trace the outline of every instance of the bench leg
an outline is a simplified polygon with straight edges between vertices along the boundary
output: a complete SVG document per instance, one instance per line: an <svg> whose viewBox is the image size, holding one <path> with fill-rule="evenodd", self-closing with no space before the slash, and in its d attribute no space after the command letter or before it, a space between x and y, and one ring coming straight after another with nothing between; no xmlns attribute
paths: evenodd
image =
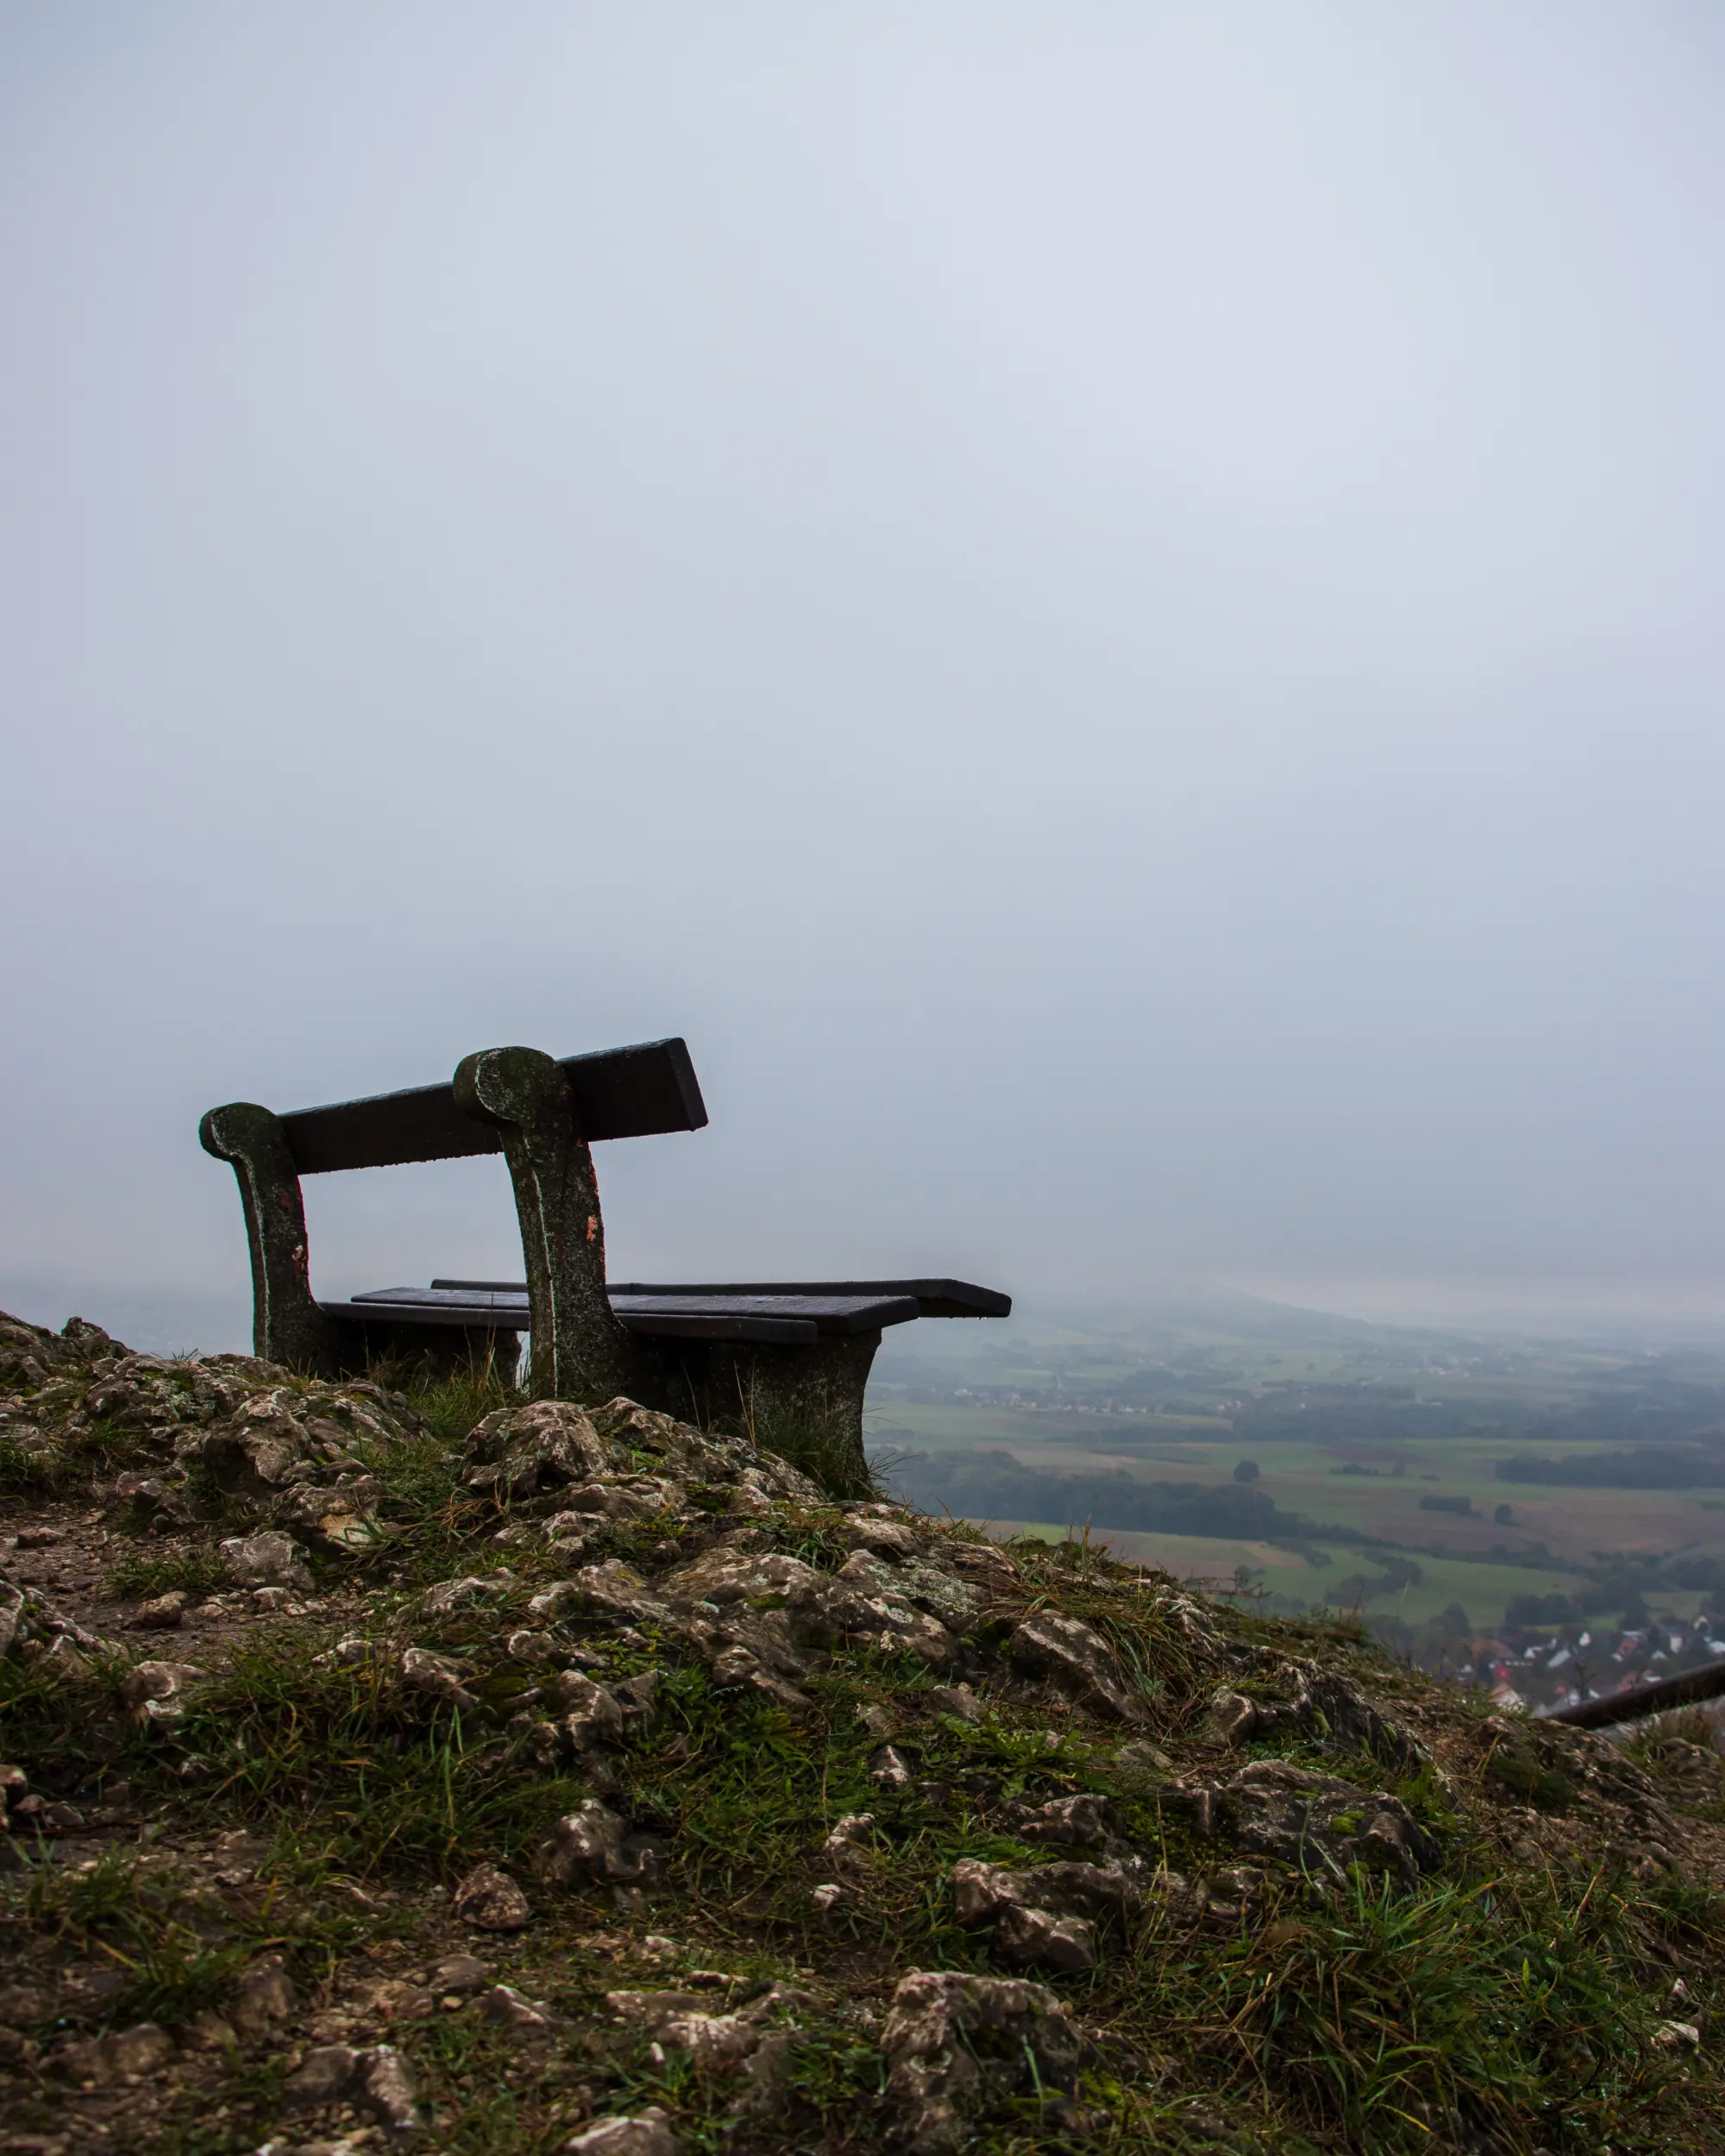
<svg viewBox="0 0 1725 2156"><path fill-rule="evenodd" d="M863 1442L862 1409L869 1375L881 1335L876 1332L844 1339L823 1339L812 1347L778 1350L741 1344L712 1345L698 1363L693 1357L684 1363L688 1387L683 1413L691 1402L703 1422L741 1422L764 1449L802 1454L836 1491L859 1495L870 1486Z"/></svg>
<svg viewBox="0 0 1725 2156"><path fill-rule="evenodd" d="M238 1182L248 1238L254 1291L254 1352L261 1358L317 1375L333 1376L364 1363L360 1328L345 1326L320 1309L310 1293L308 1240L299 1180L279 1123L274 1113L255 1104L235 1103L210 1111L200 1121L199 1139L206 1152L233 1165Z"/></svg>
<svg viewBox="0 0 1725 2156"><path fill-rule="evenodd" d="M631 1389L643 1359L613 1314L606 1294L602 1214L590 1149L580 1132L569 1083L553 1058L532 1049L505 1048L469 1056L455 1069L453 1089L458 1108L498 1128L514 1188L529 1290L533 1398L609 1397Z"/></svg>

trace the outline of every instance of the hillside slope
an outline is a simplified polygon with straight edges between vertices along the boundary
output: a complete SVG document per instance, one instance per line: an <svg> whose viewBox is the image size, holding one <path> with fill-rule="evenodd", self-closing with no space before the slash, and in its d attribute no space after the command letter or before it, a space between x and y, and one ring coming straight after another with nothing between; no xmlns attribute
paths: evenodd
<svg viewBox="0 0 1725 2156"><path fill-rule="evenodd" d="M0 2147L26 2156L109 2151L561 2150L616 2156L892 2148L1569 2151L1725 2150L1722 1783L1713 1752L1667 1729L1630 1746L1484 1712L1340 1631L1215 1607L1076 1546L994 1545L972 1529L873 1501L833 1501L786 1459L631 1405L527 1404L482 1386L323 1385L240 1357L175 1363L132 1354L77 1319L60 1336L0 1319Z"/></svg>

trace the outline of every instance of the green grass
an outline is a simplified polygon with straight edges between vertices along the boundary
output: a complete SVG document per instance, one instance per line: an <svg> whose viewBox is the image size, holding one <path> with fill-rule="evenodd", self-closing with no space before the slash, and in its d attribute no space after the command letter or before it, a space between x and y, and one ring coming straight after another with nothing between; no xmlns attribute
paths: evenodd
<svg viewBox="0 0 1725 2156"><path fill-rule="evenodd" d="M283 1896L280 1879L268 1881L253 1904L217 1903L203 1893L185 1890L173 1871L146 1866L131 1850L110 1848L88 1870L67 1874L45 1864L5 1882L5 1899L42 1934L124 1975L124 1984L110 1996L104 2016L110 2025L122 2028L145 2020L179 2028L204 2009L230 2004L235 1979L248 1963L264 1950L278 1950L310 1981L326 1973L333 1957L358 1936L354 1917L323 1903L304 1866L298 1866L294 1896Z"/></svg>
<svg viewBox="0 0 1725 2156"><path fill-rule="evenodd" d="M208 1544L186 1543L164 1548L145 1545L128 1552L103 1575L102 1592L116 1600L154 1597L176 1589L195 1595L215 1595L234 1584L218 1551Z"/></svg>
<svg viewBox="0 0 1725 2156"><path fill-rule="evenodd" d="M20 1443L15 1437L0 1432L0 1495L29 1497L60 1496L88 1489L98 1475L110 1473L143 1457L145 1447L138 1434L105 1419L97 1419L82 1429L54 1439L43 1450Z"/></svg>
<svg viewBox="0 0 1725 2156"><path fill-rule="evenodd" d="M1201 2115L1221 2118L1236 2149L1394 2156L1462 2148L1576 2156L1704 2148L1714 2123L1725 2002L1725 1902L1697 1888L1639 1884L1569 1853L1507 1871L1429 1769L1387 1781L1443 1851L1443 1868L1408 1892L1362 1870L1333 1893L1276 1872L1251 1921L1205 1926L1152 1892L1142 1918L1104 1932L1105 1959L1086 1977L1038 1976L1114 2043L1089 2068L1084 2100L1108 2114L1092 2145L1121 2152L1207 2146ZM185 1831L250 1826L273 1844L259 1891L215 1912L123 1852L75 1875L43 1867L0 1881L0 1899L53 1939L124 1970L114 2023L154 2018L172 2028L228 1997L242 1964L263 1948L284 1952L305 1983L442 1905L424 1890L489 1858L532 1886L534 1850L553 1821L596 1789L580 1767L551 1768L509 1722L534 1673L498 1655L495 1641L538 1581L534 1555L511 1550L518 1583L501 1601L436 1623L392 1616L423 1582L496 1564L497 1506L466 1489L460 1444L477 1419L515 1396L480 1372L412 1394L423 1433L372 1449L391 1535L379 1551L336 1562L377 1589L367 1633L457 1654L481 1705L467 1714L404 1689L391 1664L319 1664L334 1636L278 1626L238 1645L178 1724L137 1730L113 1711L117 1665L43 1673L16 1657L0 1664L6 1750L39 1788L76 1799L121 1773ZM610 1757L605 1798L670 1852L638 1927L674 1931L694 1963L763 1980L807 1970L879 2007L894 1975L913 1966L997 1971L987 1937L956 1926L949 1877L959 1857L1028 1867L1050 1857L1019 1838L1015 1808L1090 1789L1108 1796L1137 1846L1192 1877L1220 1861L1153 1773L1121 1765L1113 1743L1050 1704L997 1703L974 1726L931 1711L935 1677L911 1655L837 1648L797 1719L750 1690L720 1690L681 1644L643 1624L633 1639L596 1626L582 1640L598 1676L662 1670L660 1719ZM591 1942L626 1919L605 1894L533 1890L536 1916L504 1974L560 2009L580 2037L538 2053L468 2015L436 2017L402 2033L461 2156L548 2156L584 2115L662 2103L690 2152L778 2156L812 2147L850 2156L882 2146L881 2062L869 2031L816 2010L792 2057L784 2111L770 2128L732 2116L738 2085L614 2030L602 1996L621 1981L674 1984L676 1974L625 1976ZM1095 1540L1015 1545L1022 1600L1082 1618L1106 1633L1147 1702L1146 1735L1175 1748L1198 1734L1215 1675L1151 1594L1126 1593ZM164 2156L212 2156L258 2145L282 2069L235 2065L229 2128L187 2100L159 2146ZM1232 1633L1392 1689L1397 1681L1353 1625L1271 1620L1246 1609L1219 1618ZM1483 1794L1572 1819L1585 1798L1531 1749L1494 1752ZM816 1913L821 1839L844 1812L873 1814L872 1850L830 1917ZM767 1521L771 1545L831 1570L849 1547L834 1510L785 1508ZM191 1544L127 1554L110 1577L118 1593L189 1584L210 1552ZM976 2156L1057 2147L1028 2089L976 2125ZM1648 2041L1680 1971L1706 2035L1699 2059L1659 2051ZM1385 1768L1293 1738L1255 1747L1378 1789ZM880 1738L861 1717L884 1708L913 1773L910 1789L881 1789L869 1772ZM391 1889L392 1915L357 1915L327 1889L352 1877ZM599 1547L626 1555L663 1532L652 1521L599 1531ZM1683 1756L1678 1728L1648 1735L1638 1756L1656 1773ZM982 1637L997 1645L1013 1612L1000 1611Z"/></svg>
<svg viewBox="0 0 1725 2156"><path fill-rule="evenodd" d="M191 1816L223 1823L293 1820L301 1853L367 1877L399 1870L436 1877L477 1851L515 1858L585 1793L586 1786L546 1774L530 1752L498 1739L494 1720L480 1720L403 1689L388 1664L318 1666L313 1649L330 1644L283 1630L253 1636L198 1697L179 1741L207 1764L187 1806ZM501 1678L486 1685L499 1719L509 1708L508 1686L526 1689L528 1672L505 1664Z"/></svg>

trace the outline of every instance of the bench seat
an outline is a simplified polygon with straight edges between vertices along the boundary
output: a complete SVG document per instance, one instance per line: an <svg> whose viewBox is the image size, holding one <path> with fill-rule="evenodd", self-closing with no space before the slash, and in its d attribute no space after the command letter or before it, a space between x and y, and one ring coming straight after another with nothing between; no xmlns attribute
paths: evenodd
<svg viewBox="0 0 1725 2156"><path fill-rule="evenodd" d="M695 1285L617 1284L606 1288L611 1309L627 1332L637 1336L740 1342L786 1346L812 1344L818 1338L851 1338L926 1316L1008 1314L1010 1298L963 1282L926 1281ZM530 1331L527 1283L438 1278L427 1288L400 1287L369 1291L344 1302L321 1301L318 1307L333 1318L358 1323L384 1316L393 1322L502 1332Z"/></svg>

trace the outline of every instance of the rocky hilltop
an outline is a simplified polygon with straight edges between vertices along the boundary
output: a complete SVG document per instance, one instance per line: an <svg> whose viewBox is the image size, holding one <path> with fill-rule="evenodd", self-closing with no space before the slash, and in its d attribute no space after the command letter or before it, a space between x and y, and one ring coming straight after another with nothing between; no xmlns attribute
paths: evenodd
<svg viewBox="0 0 1725 2156"><path fill-rule="evenodd" d="M0 1318L0 2150L35 2156L97 2151L567 2150L603 2156L891 2149L1569 2152L1724 2149L1725 1781L1702 1725L1653 1727L1627 1745L1499 1714L1386 1659L1359 1633L1215 1605L1076 1544L998 1545L973 1526L819 1486L787 1457L631 1403L527 1402L490 1383L317 1382L248 1358L139 1356L76 1319L60 1335Z"/></svg>

